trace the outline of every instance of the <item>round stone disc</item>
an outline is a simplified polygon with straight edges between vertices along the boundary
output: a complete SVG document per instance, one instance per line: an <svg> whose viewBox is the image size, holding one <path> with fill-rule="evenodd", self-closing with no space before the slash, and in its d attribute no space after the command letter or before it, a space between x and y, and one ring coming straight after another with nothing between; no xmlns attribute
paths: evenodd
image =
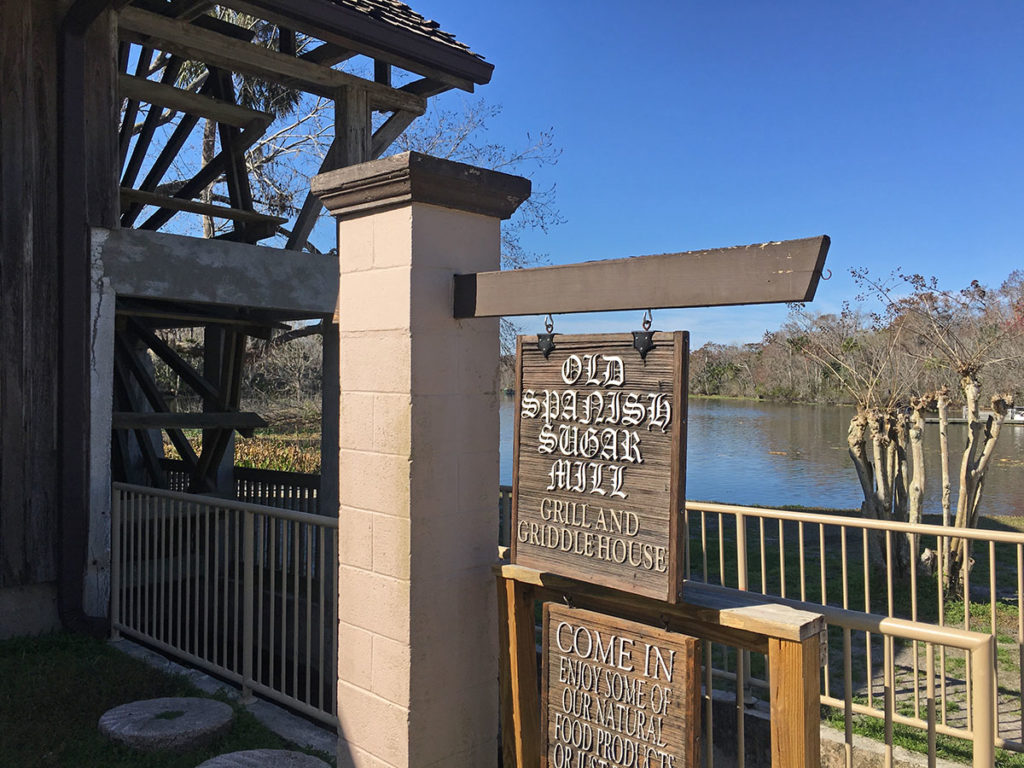
<svg viewBox="0 0 1024 768"><path fill-rule="evenodd" d="M145 751L165 750L179 752L186 751L205 745L230 728L234 715L232 708L227 704L207 698L183 697L154 699L128 703L109 710L99 719L99 730L107 738L130 747Z"/></svg>
<svg viewBox="0 0 1024 768"><path fill-rule="evenodd" d="M229 753L215 757L202 763L198 768L329 768L328 764L316 757L295 751L268 749L257 749Z"/></svg>

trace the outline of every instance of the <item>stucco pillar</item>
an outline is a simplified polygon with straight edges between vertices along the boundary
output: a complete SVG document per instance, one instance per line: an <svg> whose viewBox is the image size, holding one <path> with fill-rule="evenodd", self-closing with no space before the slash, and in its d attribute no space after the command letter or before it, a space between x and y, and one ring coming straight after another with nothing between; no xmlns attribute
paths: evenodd
<svg viewBox="0 0 1024 768"><path fill-rule="evenodd" d="M499 344L497 319L452 319L453 274L498 269L500 254L500 225L529 194L529 181L411 152L319 175L312 186L339 222L340 441L339 470L339 766L480 768L495 765L498 750L497 621L492 567L497 547L498 434L497 371Z"/></svg>

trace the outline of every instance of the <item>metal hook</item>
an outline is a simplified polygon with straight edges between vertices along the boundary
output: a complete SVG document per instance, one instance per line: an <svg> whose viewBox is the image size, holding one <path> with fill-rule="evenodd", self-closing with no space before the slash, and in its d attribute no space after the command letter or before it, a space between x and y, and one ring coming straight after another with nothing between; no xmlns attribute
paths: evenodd
<svg viewBox="0 0 1024 768"><path fill-rule="evenodd" d="M553 340L554 332L553 334L554 323L550 312L546 317L544 323L546 333L538 334L537 347L543 354L546 360L555 348Z"/></svg>
<svg viewBox="0 0 1024 768"><path fill-rule="evenodd" d="M567 594L563 594L562 598L567 607L571 609L575 608L574 602L571 596Z"/></svg>
<svg viewBox="0 0 1024 768"><path fill-rule="evenodd" d="M654 348L653 337L654 332L650 330L653 320L651 309L647 309L643 316L642 323L643 331L633 331L634 347L645 363L648 352Z"/></svg>
<svg viewBox="0 0 1024 768"><path fill-rule="evenodd" d="M821 280L826 281L830 280L832 277L832 273L831 269L826 268L821 274ZM827 271L827 277L826 273Z"/></svg>

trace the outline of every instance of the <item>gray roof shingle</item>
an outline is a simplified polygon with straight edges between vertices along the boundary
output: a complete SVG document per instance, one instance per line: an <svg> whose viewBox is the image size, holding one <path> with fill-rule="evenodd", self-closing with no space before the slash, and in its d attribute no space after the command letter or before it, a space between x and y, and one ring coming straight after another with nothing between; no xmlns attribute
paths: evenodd
<svg viewBox="0 0 1024 768"><path fill-rule="evenodd" d="M442 44L456 51L471 55L482 61L483 57L473 51L466 45L458 41L455 36L441 29L438 22L427 19L405 4L396 0L330 0L335 4L363 13L372 18L402 30L416 34L434 42Z"/></svg>

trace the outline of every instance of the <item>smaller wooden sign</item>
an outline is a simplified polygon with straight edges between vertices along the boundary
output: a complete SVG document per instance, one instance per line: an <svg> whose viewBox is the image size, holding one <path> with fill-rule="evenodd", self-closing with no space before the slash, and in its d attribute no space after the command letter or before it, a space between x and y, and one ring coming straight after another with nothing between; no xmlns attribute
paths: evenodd
<svg viewBox="0 0 1024 768"><path fill-rule="evenodd" d="M594 612L545 603L543 623L542 712L543 755L541 765L547 768L687 768L698 765L700 682L699 639Z"/></svg>

